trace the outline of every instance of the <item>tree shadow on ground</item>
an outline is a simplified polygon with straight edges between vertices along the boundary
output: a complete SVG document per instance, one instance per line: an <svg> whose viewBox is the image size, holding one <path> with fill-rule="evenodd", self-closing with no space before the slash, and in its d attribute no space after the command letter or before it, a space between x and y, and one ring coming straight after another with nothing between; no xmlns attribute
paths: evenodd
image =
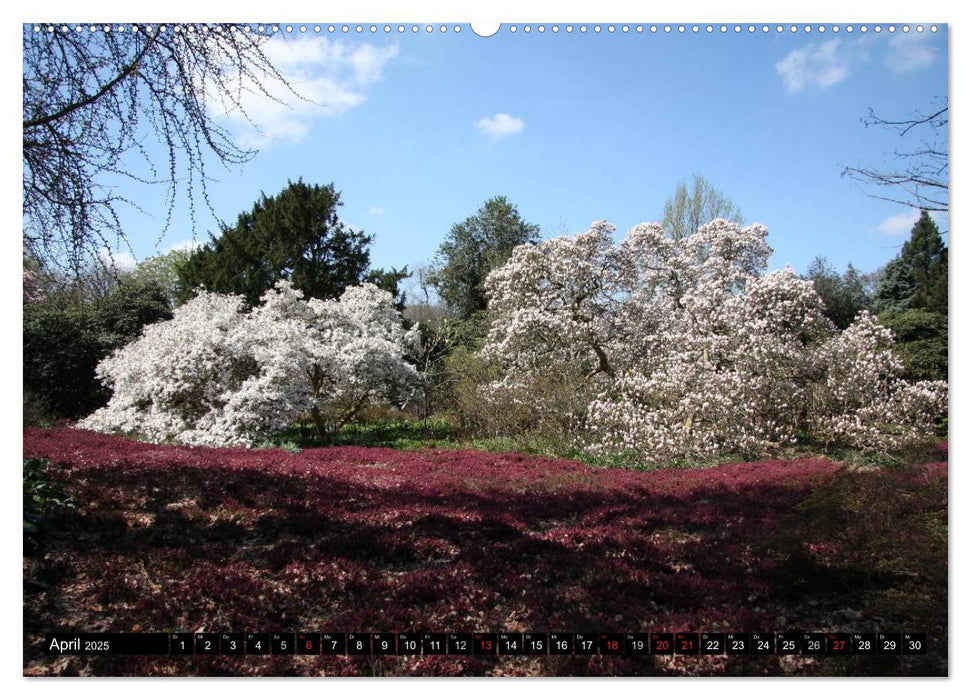
<svg viewBox="0 0 971 700"><path fill-rule="evenodd" d="M832 468L818 475L790 475L743 488L712 474L684 476L688 485L654 488L650 474L615 486L592 477L537 491L489 481L430 483L406 476L372 484L355 466L325 474L171 465L164 467L64 465L58 473L80 508L54 521L40 551L24 566L29 578L47 588L25 590L25 665L50 674L56 667L27 643L54 629L258 631L780 631L793 628L822 629L832 625L832 610L859 609L856 632L890 624L928 633L937 647L946 642L946 603L938 620L932 608L897 609L889 620L867 598L900 585L892 573L866 576L833 543L832 534L799 504L840 477ZM495 672L530 675L775 674L796 672L777 658L664 659L657 657L507 659L413 658L314 660L292 658L185 660L112 657L74 660L57 673L294 674L477 675ZM894 672L885 659L860 657L830 664L835 673L868 675ZM906 662L926 672L934 665Z"/></svg>

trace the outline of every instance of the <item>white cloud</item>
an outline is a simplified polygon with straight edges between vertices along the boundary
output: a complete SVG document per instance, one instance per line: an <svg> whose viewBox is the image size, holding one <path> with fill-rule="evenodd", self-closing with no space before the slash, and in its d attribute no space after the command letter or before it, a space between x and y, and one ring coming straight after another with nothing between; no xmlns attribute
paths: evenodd
<svg viewBox="0 0 971 700"><path fill-rule="evenodd" d="M878 232L891 237L900 237L909 236L913 227L921 215L920 209L913 208L888 217L875 227ZM942 233L948 230L947 212L929 211L929 215Z"/></svg>
<svg viewBox="0 0 971 700"><path fill-rule="evenodd" d="M166 252L179 251L191 251L202 247L203 244L199 241L190 239L188 240L178 241L170 246Z"/></svg>
<svg viewBox="0 0 971 700"><path fill-rule="evenodd" d="M98 257L101 262L106 268L113 269L119 272L129 272L135 269L136 265L136 261L130 252L122 251L111 251L106 247L101 247L98 251Z"/></svg>
<svg viewBox="0 0 971 700"><path fill-rule="evenodd" d="M373 206L369 208L369 214L373 216L382 216L385 212L385 208L378 206Z"/></svg>
<svg viewBox="0 0 971 700"><path fill-rule="evenodd" d="M398 50L396 45L381 49L371 45L363 45L351 53L348 58L348 62L353 66L357 83L367 85L380 80L384 66L390 59L397 55Z"/></svg>
<svg viewBox="0 0 971 700"><path fill-rule="evenodd" d="M916 209L912 209L888 217L876 226L877 231L885 235L893 237L901 237L909 234L920 216L920 211Z"/></svg>
<svg viewBox="0 0 971 700"><path fill-rule="evenodd" d="M505 113L498 113L491 117L485 117L479 120L476 124L477 130L494 141L498 141L515 133L523 132L524 124L523 120Z"/></svg>
<svg viewBox="0 0 971 700"><path fill-rule="evenodd" d="M892 72L900 74L915 71L929 66L934 62L936 53L933 47L928 44L932 34L926 32L924 33L911 32L906 34L900 33L894 36L889 42L889 51L884 62Z"/></svg>
<svg viewBox="0 0 971 700"><path fill-rule="evenodd" d="M277 78L263 76L258 84L251 80L242 80L240 106L211 101L210 108L216 115L227 119L236 127L238 143L245 148L260 148L273 141L298 142L307 135L314 118L336 116L361 105L365 101L368 88L381 79L385 65L399 54L397 44L382 47L366 44L355 46L346 42L323 37L304 37L293 39L275 37L264 45L263 50L269 60L292 86L293 92Z"/></svg>
<svg viewBox="0 0 971 700"><path fill-rule="evenodd" d="M824 89L836 84L847 78L850 73L850 57L840 50L840 39L833 39L820 45L810 44L803 48L792 51L776 64L776 71L783 79L789 92L797 92L809 86L814 86Z"/></svg>

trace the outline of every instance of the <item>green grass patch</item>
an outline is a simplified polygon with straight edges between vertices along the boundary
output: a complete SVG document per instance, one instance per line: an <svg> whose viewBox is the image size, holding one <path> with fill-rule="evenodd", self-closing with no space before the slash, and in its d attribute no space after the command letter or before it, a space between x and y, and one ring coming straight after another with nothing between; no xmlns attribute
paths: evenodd
<svg viewBox="0 0 971 700"><path fill-rule="evenodd" d="M596 467L649 471L661 468L704 468L729 463L758 461L769 459L825 458L838 463L861 468L887 468L934 461L940 458L938 441L930 440L925 444L895 453L867 453L844 445L830 445L810 440L770 453L724 453L704 458L684 458L651 463L634 452L594 453L568 439L542 433L490 436L475 435L449 416L437 416L426 420L391 419L354 423L343 426L337 435L320 438L315 435L311 424L297 425L275 439L264 443L260 447L272 447L297 452L304 448L339 446L383 447L402 450L439 449L474 450L497 453L509 452L571 460Z"/></svg>

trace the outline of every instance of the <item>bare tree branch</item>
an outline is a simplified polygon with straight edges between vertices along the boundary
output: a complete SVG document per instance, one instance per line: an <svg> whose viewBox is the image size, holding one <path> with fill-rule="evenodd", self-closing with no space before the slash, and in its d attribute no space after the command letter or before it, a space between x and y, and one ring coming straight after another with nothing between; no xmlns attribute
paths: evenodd
<svg viewBox="0 0 971 700"><path fill-rule="evenodd" d="M925 116L918 116L913 119L898 121L885 120L874 114L872 108L868 116L862 119L865 126L875 125L884 126L895 126L904 127L898 130L901 135L905 135L913 128L919 125L928 124L938 127L947 125L948 121L948 108L946 104L943 108L932 114Z"/></svg>
<svg viewBox="0 0 971 700"><path fill-rule="evenodd" d="M949 175L948 138L948 98L944 98L943 106L930 114L917 114L913 119L889 120L880 117L871 112L861 120L866 127L872 125L890 128L903 138L912 137L911 131L919 126L924 129L923 141L915 150L895 150L893 155L900 167L885 170L865 167L845 167L842 175L867 185L878 187L895 188L904 192L905 196L886 196L863 190L870 197L930 211L948 211Z"/></svg>
<svg viewBox="0 0 971 700"><path fill-rule="evenodd" d="M120 217L121 207L137 206L116 189L124 180L149 185L165 185L167 213L160 234L167 230L177 200L184 194L195 224L198 194L210 209L207 185L212 181L208 166L216 162L228 169L251 160L256 152L240 147L218 120L219 112L234 110L247 117L242 100L253 91L279 101L263 86L270 81L284 85L300 98L263 52L262 46L270 37L250 31L245 25L180 25L111 27L112 31L90 31L88 26L23 25L23 252L61 269L78 273L101 247L113 248L127 241Z"/></svg>

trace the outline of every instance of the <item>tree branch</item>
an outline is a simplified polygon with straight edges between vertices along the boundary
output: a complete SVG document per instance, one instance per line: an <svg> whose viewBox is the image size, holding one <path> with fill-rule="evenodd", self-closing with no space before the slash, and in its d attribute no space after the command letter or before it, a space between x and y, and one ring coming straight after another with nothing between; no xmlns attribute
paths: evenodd
<svg viewBox="0 0 971 700"><path fill-rule="evenodd" d="M148 51L155 43L158 33L149 35L149 40L131 63L125 67L121 72L92 95L86 95L76 102L68 105L52 114L23 122L23 128L26 129L45 125L63 118L75 111L91 105L112 91L123 80L135 72L139 64ZM24 141L24 147L26 148L33 141Z"/></svg>

